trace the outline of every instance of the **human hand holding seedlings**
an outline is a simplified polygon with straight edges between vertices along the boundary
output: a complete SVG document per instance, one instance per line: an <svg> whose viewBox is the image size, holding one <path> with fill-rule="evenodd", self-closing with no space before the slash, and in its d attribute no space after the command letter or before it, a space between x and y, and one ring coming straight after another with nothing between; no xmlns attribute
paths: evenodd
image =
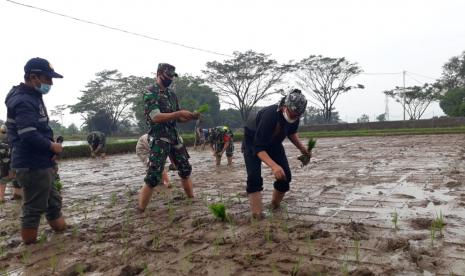
<svg viewBox="0 0 465 276"><path fill-rule="evenodd" d="M193 112L194 119L200 119L202 113L208 112L210 109L209 105L208 104L204 104L200 106L198 106L200 107Z"/></svg>
<svg viewBox="0 0 465 276"><path fill-rule="evenodd" d="M307 165L310 161L312 155L311 153L316 144L316 140L312 138L310 138L308 142L306 152L304 151L300 151L303 153L298 158L299 161L301 161L301 166L303 167Z"/></svg>

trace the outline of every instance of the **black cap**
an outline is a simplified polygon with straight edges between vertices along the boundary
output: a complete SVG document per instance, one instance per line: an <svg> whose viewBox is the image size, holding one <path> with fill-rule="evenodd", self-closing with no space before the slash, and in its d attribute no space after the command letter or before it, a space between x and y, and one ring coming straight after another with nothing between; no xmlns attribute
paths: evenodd
<svg viewBox="0 0 465 276"><path fill-rule="evenodd" d="M175 68L174 66L167 63L159 63L158 66L157 73L162 72L166 73L169 77L178 77L178 75L179 74L175 73Z"/></svg>
<svg viewBox="0 0 465 276"><path fill-rule="evenodd" d="M51 65L47 60L42 58L37 57L29 60L24 67L24 70L26 75L33 74L44 75L53 78L63 78L63 76L55 72L53 67Z"/></svg>

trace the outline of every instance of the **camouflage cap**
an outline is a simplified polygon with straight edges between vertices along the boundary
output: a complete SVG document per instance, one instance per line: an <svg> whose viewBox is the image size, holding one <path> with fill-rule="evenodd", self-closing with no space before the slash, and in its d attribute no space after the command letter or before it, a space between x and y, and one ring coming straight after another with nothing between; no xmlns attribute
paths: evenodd
<svg viewBox="0 0 465 276"><path fill-rule="evenodd" d="M175 73L175 68L174 66L167 63L159 63L158 66L157 73L165 73L170 77L178 77L178 75L179 74Z"/></svg>
<svg viewBox="0 0 465 276"><path fill-rule="evenodd" d="M295 112L301 115L305 112L307 104L307 101L305 97L299 89L292 89L286 96L286 98L284 104L290 111Z"/></svg>

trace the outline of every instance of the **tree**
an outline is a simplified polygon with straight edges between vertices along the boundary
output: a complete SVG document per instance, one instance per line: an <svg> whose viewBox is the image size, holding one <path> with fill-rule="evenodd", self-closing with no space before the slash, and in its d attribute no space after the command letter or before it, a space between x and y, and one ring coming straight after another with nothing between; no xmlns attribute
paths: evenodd
<svg viewBox="0 0 465 276"><path fill-rule="evenodd" d="M334 111L332 113L330 119L330 121L327 121L324 116L324 111L323 109L319 109L313 106L308 106L302 117L302 121L303 125L318 124L329 124L327 123L333 124L338 123L340 119L339 117L339 113Z"/></svg>
<svg viewBox="0 0 465 276"><path fill-rule="evenodd" d="M79 130L77 126L73 123L71 123L66 130L66 133L70 135L74 135L79 133Z"/></svg>
<svg viewBox="0 0 465 276"><path fill-rule="evenodd" d="M176 79L174 89L180 103L180 108L194 111L199 108L203 104L209 104L209 111L202 114L201 120L201 124L203 127L214 126L219 115L220 109L220 102L217 94L213 92L212 88L205 84L205 80L199 77L185 75ZM192 121L187 123L179 124L179 129L186 131L194 131L196 121Z"/></svg>
<svg viewBox="0 0 465 276"><path fill-rule="evenodd" d="M384 113L381 114L376 117L376 119L377 121L382 122L386 121L386 114Z"/></svg>
<svg viewBox="0 0 465 276"><path fill-rule="evenodd" d="M312 55L307 58L301 60L297 65L296 76L298 80L297 83L301 89L307 92L316 102L313 102L322 109L325 120L329 122L331 120L332 112L335 107L335 102L340 95L353 89L362 89L365 87L360 84L353 86L347 84L350 80L361 73L362 69L355 63L351 63L344 58L333 58Z"/></svg>
<svg viewBox="0 0 465 276"><path fill-rule="evenodd" d="M440 106L444 113L448 115L449 116L465 116L465 88L453 88L455 89L448 90L442 98L441 96L440 102Z"/></svg>
<svg viewBox="0 0 465 276"><path fill-rule="evenodd" d="M86 85L86 89L82 91L83 95L79 98L79 102L74 105L70 105L71 113L82 113L86 122L87 121L98 114L100 120L103 114L110 121L106 121L111 125L105 127L106 130L117 131L118 122L131 117L131 113L129 111L133 94L131 87L132 83L130 79L122 77L122 74L116 70L103 70L103 71L96 73L96 79L92 80ZM95 126L94 121L91 125Z"/></svg>
<svg viewBox="0 0 465 276"><path fill-rule="evenodd" d="M437 85L429 84L425 84L422 86L413 86L404 88L398 87L392 90L384 91L385 94L392 98L397 102L403 104L405 99L405 109L409 116L411 120L416 120L420 119L430 104L431 102L439 100L440 94L440 89Z"/></svg>
<svg viewBox="0 0 465 276"><path fill-rule="evenodd" d="M224 110L220 110L218 119L215 123L215 125L225 125L231 128L239 128L243 127L240 111L230 108L231 109Z"/></svg>
<svg viewBox="0 0 465 276"><path fill-rule="evenodd" d="M369 121L369 116L366 114L362 114L360 118L357 119L357 123L368 123Z"/></svg>
<svg viewBox="0 0 465 276"><path fill-rule="evenodd" d="M453 57L443 66L443 71L442 76L439 82L442 87L447 90L452 89L459 87L465 87L465 50L461 55Z"/></svg>
<svg viewBox="0 0 465 276"><path fill-rule="evenodd" d="M56 104L55 109L51 110L51 116L56 116L60 119L60 123L63 127L64 126L63 122L64 112L67 108L68 110L68 106L63 104L64 105L57 105Z"/></svg>
<svg viewBox="0 0 465 276"><path fill-rule="evenodd" d="M96 113L87 119L87 126L86 128L88 132L97 130L105 133L106 134L110 134L116 131L116 127L117 126L113 125L113 120L110 114L107 113L103 110L101 110Z"/></svg>
<svg viewBox="0 0 465 276"><path fill-rule="evenodd" d="M242 121L245 122L253 108L260 101L280 92L277 88L282 81L284 75L291 70L292 66L287 64L279 64L276 60L269 58L269 55L258 53L250 50L243 53L239 52L234 52L234 58L222 62L214 61L206 63L207 69L202 71L206 75L206 80L213 88L223 102L240 111Z"/></svg>

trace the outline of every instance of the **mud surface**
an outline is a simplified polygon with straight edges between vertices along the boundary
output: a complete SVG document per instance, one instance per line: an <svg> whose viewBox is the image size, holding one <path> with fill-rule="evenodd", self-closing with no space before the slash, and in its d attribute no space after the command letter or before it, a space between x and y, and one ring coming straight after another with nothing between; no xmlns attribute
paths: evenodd
<svg viewBox="0 0 465 276"><path fill-rule="evenodd" d="M185 199L176 173L170 172L173 188L158 190L145 213L137 214L134 210L138 190L142 184L144 170L135 155L110 156L105 161L85 159L64 161L60 163L60 173L63 183L64 212L69 225L68 231L58 234L52 233L44 221L40 226L41 242L27 247L20 242L19 227L20 205L10 200L0 207L0 272L7 272L13 275L86 275L465 275L465 135L434 135L430 136L413 136L319 139L310 165L301 169L297 158L298 152L291 144L285 144L293 173L291 188L281 209L274 212L266 211L266 218L260 221L250 221L248 214L248 204L245 192L245 169L240 151L237 144L233 167L223 166L216 168L209 152L190 150L196 197L193 201ZM230 219L225 223L213 218L207 206L220 201L226 204ZM272 189L271 171L264 169L264 203L269 205ZM441 214L444 218L444 228L431 234L431 222ZM396 231L392 220L394 212L398 215Z"/></svg>

